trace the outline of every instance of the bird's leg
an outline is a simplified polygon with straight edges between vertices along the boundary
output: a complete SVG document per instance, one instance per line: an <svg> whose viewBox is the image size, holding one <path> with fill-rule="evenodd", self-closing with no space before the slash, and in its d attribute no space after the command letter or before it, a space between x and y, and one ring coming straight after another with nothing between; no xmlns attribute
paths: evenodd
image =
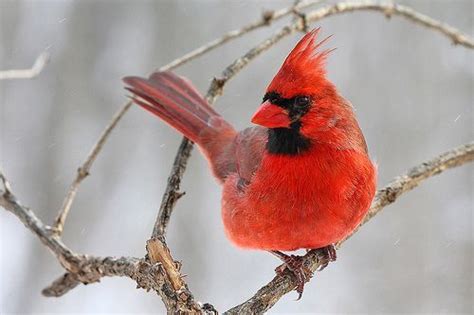
<svg viewBox="0 0 474 315"><path fill-rule="evenodd" d="M307 281L312 277L313 273L310 269L303 265L303 257L294 255L287 255L279 251L268 251L277 257L285 263L279 266L275 270L278 275L281 275L286 268L293 273L297 279L297 283L296 290L299 295L297 301L301 298L304 290L304 286Z"/></svg>
<svg viewBox="0 0 474 315"><path fill-rule="evenodd" d="M297 301L301 298L304 290L304 286L307 281L313 276L313 272L303 264L303 257L295 255L288 255L281 252L272 250L270 253L277 257L285 263L281 265L274 269L279 276L287 269L293 273L297 279L297 283L296 290L299 295ZM335 246L332 244L327 246L319 249L322 251L321 264L317 271L321 271L327 267L330 262L336 261L337 257Z"/></svg>
<svg viewBox="0 0 474 315"><path fill-rule="evenodd" d="M319 268L318 267L318 271L322 271L323 270L327 267L330 262L336 261L337 257L335 246L332 244L325 247L321 248L323 256L321 260L321 264Z"/></svg>

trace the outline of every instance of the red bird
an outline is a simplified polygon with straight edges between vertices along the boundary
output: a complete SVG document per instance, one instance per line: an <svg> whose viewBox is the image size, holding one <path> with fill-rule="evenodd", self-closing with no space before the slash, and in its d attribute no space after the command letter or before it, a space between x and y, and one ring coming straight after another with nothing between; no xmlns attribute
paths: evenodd
<svg viewBox="0 0 474 315"><path fill-rule="evenodd" d="M280 272L286 267L294 273L298 280L297 292L301 295L307 277L312 275L302 266L301 257L279 252L326 247L327 262L335 259L334 243L342 239L357 227L366 214L374 196L376 187L376 170L368 155L366 142L355 117L351 104L342 97L325 75L325 60L330 50L317 51L328 38L317 44L316 39L319 28L305 35L287 57L279 71L268 86L261 105L250 121L260 126L248 128L238 132L212 108L188 80L169 72L155 72L148 79L137 77L124 77L128 90L134 94L134 102L161 118L189 139L196 143L209 162L214 175L223 187L222 204L222 216L227 237L239 247L270 251L286 263L276 270Z"/></svg>

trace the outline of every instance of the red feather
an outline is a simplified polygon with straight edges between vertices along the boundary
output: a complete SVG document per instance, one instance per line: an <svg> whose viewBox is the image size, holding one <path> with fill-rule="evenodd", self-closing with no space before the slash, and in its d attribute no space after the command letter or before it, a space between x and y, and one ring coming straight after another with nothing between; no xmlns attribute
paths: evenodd
<svg viewBox="0 0 474 315"><path fill-rule="evenodd" d="M294 250L302 248L319 248L339 241L351 232L360 222L365 215L375 194L376 180L376 170L367 153L367 146L350 104L337 91L333 84L326 80L324 62L330 50L317 51L327 39L317 43L318 28L304 36L289 55L267 89L269 99L265 103L266 114L255 116L264 127L248 128L238 133L215 110L211 108L189 81L169 72L156 72L149 79L130 77L124 79L137 104L158 116L198 145L208 160L215 176L223 184L222 215L227 235L236 245L247 248L271 250ZM277 139L277 144L290 151L277 154L271 150L270 135L280 133L284 137ZM272 115L278 115L281 122L288 121L288 126L271 129L264 128L266 123L271 125ZM311 101L311 106L302 109L295 104L302 102ZM293 151L287 149L299 144L293 141L299 141L304 145Z"/></svg>

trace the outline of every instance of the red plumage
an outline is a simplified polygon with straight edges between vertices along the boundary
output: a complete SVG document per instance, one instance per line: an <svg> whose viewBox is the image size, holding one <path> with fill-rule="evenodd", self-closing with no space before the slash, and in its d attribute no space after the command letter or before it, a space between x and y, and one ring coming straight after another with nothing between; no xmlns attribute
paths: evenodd
<svg viewBox="0 0 474 315"><path fill-rule="evenodd" d="M318 48L324 41L316 43L318 29L305 35L289 55L268 87L264 102L251 121L261 125L238 132L213 109L207 103L192 85L185 79L168 72L156 72L149 79L130 77L124 79L136 103L158 116L197 144L207 158L216 177L223 186L222 207L222 216L228 237L239 247L268 250L289 250L320 248L337 242L350 233L360 222L365 215L374 196L376 184L376 170L368 155L365 141L354 115L352 107L326 78L324 63L330 50L319 52Z"/></svg>

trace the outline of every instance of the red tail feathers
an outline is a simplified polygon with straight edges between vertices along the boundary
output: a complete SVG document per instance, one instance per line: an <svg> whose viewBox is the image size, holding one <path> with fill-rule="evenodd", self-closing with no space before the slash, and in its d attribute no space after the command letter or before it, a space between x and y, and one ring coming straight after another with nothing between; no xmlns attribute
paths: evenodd
<svg viewBox="0 0 474 315"><path fill-rule="evenodd" d="M236 134L234 128L219 115L204 99L188 80L169 72L155 72L148 79L137 77L124 77L124 82L129 86L125 88L134 94L133 101L162 119L189 139L198 145L209 161L216 177L222 181L233 167L229 159L234 155L223 148L230 148Z"/></svg>
<svg viewBox="0 0 474 315"><path fill-rule="evenodd" d="M137 77L126 77L122 80L129 86L125 88L135 94L133 101L147 110L158 116L191 140L198 143L201 132L212 127L211 121L213 117L220 117L220 115L211 108L189 81L170 72L155 72L148 79Z"/></svg>

